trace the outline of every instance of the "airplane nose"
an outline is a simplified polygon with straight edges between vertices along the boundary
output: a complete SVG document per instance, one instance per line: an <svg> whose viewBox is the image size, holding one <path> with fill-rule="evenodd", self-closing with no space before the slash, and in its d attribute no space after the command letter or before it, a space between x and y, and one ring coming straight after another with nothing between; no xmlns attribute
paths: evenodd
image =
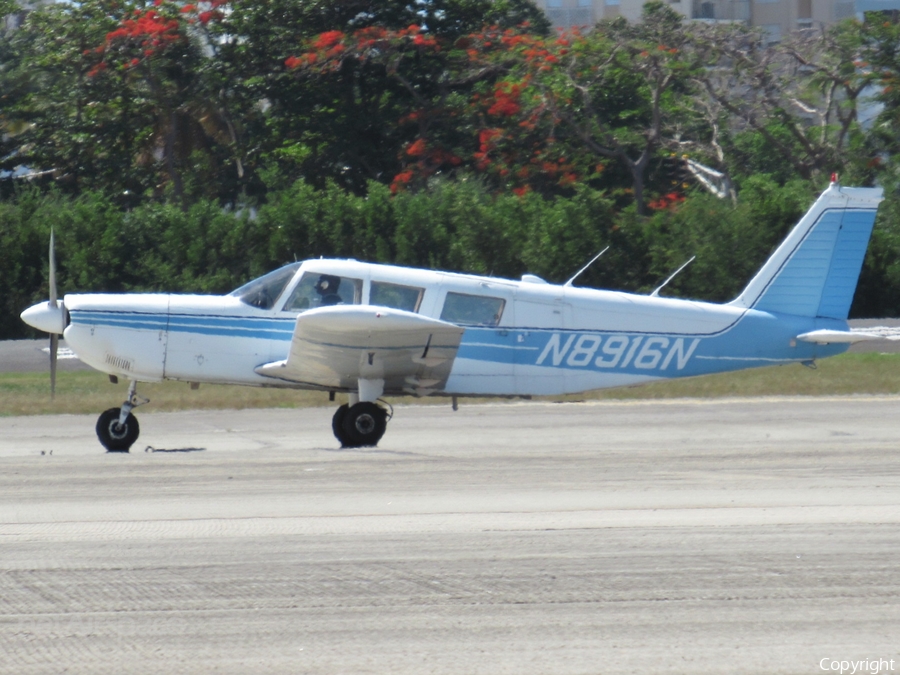
<svg viewBox="0 0 900 675"><path fill-rule="evenodd" d="M22 320L29 325L39 330L53 334L62 334L65 328L65 309L61 304L55 308L48 302L43 302L32 306L21 313Z"/></svg>

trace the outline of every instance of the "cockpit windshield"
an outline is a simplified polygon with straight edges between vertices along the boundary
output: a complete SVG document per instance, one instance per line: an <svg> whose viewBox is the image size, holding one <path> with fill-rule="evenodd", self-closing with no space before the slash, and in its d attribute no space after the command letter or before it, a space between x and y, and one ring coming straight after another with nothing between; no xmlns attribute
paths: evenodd
<svg viewBox="0 0 900 675"><path fill-rule="evenodd" d="M285 288L294 276L302 263L298 262L287 265L254 280L240 287L229 294L238 298L248 305L262 309L271 309Z"/></svg>

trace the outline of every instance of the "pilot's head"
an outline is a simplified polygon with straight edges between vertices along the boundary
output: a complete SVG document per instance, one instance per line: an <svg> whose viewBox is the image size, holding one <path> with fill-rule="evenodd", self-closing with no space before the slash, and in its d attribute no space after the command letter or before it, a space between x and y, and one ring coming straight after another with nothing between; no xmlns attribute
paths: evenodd
<svg viewBox="0 0 900 675"><path fill-rule="evenodd" d="M336 276L323 274L319 278L315 286L315 289L318 294L324 296L336 294L340 285L341 279Z"/></svg>

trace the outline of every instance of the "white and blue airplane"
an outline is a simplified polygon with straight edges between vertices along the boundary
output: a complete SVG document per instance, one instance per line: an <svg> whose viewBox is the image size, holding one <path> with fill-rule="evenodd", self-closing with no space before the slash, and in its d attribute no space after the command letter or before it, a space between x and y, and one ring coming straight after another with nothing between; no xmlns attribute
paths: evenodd
<svg viewBox="0 0 900 675"><path fill-rule="evenodd" d="M136 394L137 383L170 380L190 382L289 387L346 393L349 401L337 409L332 422L334 434L344 447L374 446L383 437L389 417L382 395L449 396L499 396L560 395L776 364L807 363L845 351L850 343L876 337L849 331L847 317L883 190L879 188L845 188L833 181L734 301L724 304L658 297L548 283L532 275L513 280L332 259L309 260L284 266L223 296L160 294L67 294L62 303L57 302L51 244L51 299L26 309L21 316L27 324L52 335L51 376L55 377L55 346L60 333L81 360L116 380L131 380L127 401L100 414L96 429L101 443L110 451L127 451L140 434L133 408L147 402Z"/></svg>

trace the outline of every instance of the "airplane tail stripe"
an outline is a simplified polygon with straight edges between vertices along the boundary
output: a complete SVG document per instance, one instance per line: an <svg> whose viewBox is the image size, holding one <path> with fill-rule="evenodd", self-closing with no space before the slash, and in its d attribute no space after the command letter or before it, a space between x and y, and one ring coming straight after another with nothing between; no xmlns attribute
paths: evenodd
<svg viewBox="0 0 900 675"><path fill-rule="evenodd" d="M761 310L803 316L815 316L820 304L831 261L842 219L843 211L829 210L822 214L805 239L759 298L754 308Z"/></svg>

